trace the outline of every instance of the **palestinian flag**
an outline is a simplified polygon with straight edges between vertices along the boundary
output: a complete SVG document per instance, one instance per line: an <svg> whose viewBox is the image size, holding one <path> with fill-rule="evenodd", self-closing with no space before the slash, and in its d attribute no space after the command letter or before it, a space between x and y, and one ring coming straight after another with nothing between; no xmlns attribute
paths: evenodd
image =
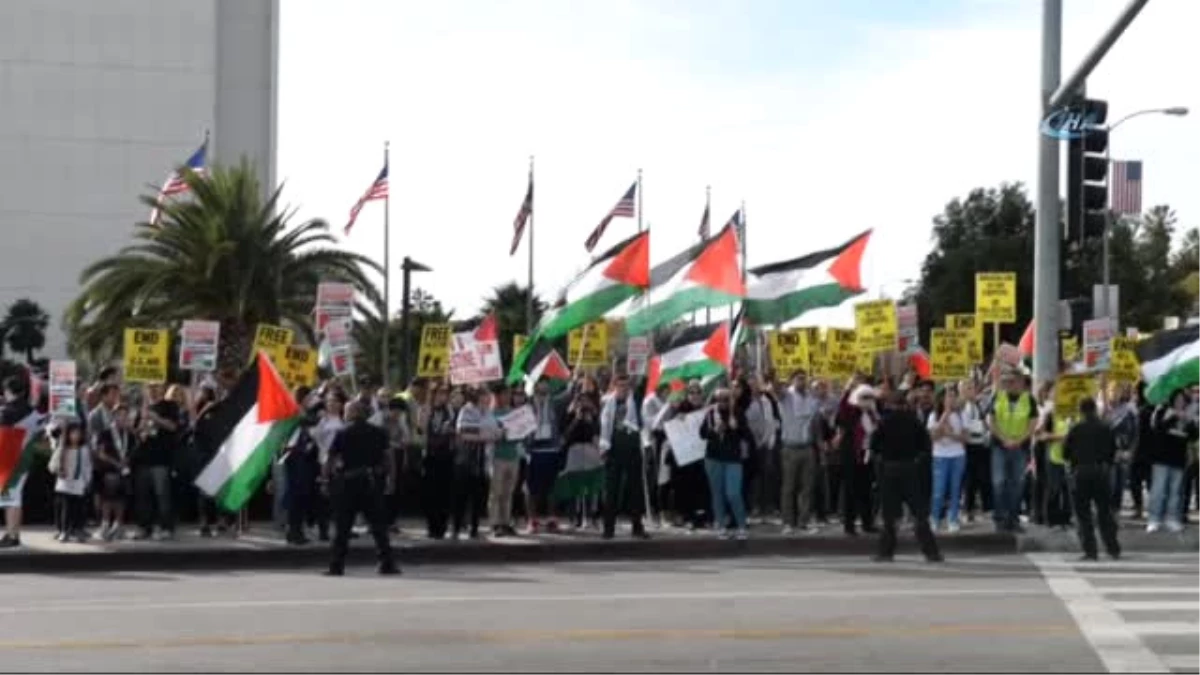
<svg viewBox="0 0 1200 675"><path fill-rule="evenodd" d="M730 321L702 326L686 327L664 340L648 369L647 393L656 390L660 383L686 382L695 379L703 381L714 379L728 372L731 366L736 337L732 332L739 332L736 327L731 331Z"/></svg>
<svg viewBox="0 0 1200 675"><path fill-rule="evenodd" d="M651 301L634 310L627 319L626 333L633 336L644 334L697 309L726 306L741 301L746 292L738 262L738 245L735 228L728 223L715 237L695 245L671 259L655 267L650 274L650 287Z"/></svg>
<svg viewBox="0 0 1200 675"><path fill-rule="evenodd" d="M862 258L872 231L868 230L838 247L806 255L792 260L770 264L750 270L744 305L747 320L756 325L779 325L794 319L811 310L837 306L846 300L864 292L861 272Z"/></svg>
<svg viewBox="0 0 1200 675"><path fill-rule="evenodd" d="M1200 380L1200 326L1193 325L1176 329L1157 332L1137 345L1137 354L1142 364L1141 368L1142 378L1146 385L1145 396L1147 401L1155 405L1166 403L1174 391L1196 385Z"/></svg>
<svg viewBox="0 0 1200 675"><path fill-rule="evenodd" d="M569 501L581 497L601 495L605 479L605 466L598 445L591 443L577 443L567 447L565 464L555 480L552 496L559 501Z"/></svg>
<svg viewBox="0 0 1200 675"><path fill-rule="evenodd" d="M548 342L540 342L538 346L534 349L529 360L534 366L525 377L525 387L527 394L532 395L534 387L539 380L545 378L550 385L552 391L560 391L568 385L571 377L571 371L562 357Z"/></svg>
<svg viewBox="0 0 1200 675"><path fill-rule="evenodd" d="M244 374L225 399L216 404L207 425L197 436L221 440L215 456L196 478L195 485L227 511L238 511L249 501L269 474L274 459L300 423L301 410L267 356L260 351L254 364Z"/></svg>
<svg viewBox="0 0 1200 675"><path fill-rule="evenodd" d="M0 492L5 492L18 486L29 470L33 459L35 442L40 436L46 416L38 412L33 408L18 401L6 405L0 415Z"/></svg>
<svg viewBox="0 0 1200 675"><path fill-rule="evenodd" d="M651 275L649 261L650 246L649 232L645 231L622 241L594 260L588 268L563 289L554 309L545 316L535 334L525 344L524 348L514 356L508 379L511 383L520 382L531 354L539 342L553 340L566 335L572 330L602 317L612 309L643 291L650 283Z"/></svg>

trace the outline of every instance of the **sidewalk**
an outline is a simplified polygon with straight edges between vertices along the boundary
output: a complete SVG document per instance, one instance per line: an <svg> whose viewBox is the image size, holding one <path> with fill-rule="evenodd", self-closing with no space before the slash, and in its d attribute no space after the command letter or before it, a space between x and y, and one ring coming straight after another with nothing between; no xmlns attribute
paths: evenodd
<svg viewBox="0 0 1200 675"><path fill-rule="evenodd" d="M783 555L872 555L876 542L876 535L847 536L835 525L826 526L820 534L781 535L779 525L755 524L747 541L724 540L707 531L693 533L680 528L649 528L650 540L633 539L626 524L613 540L603 540L598 530L586 529L555 534L523 535L516 537L433 541L425 537L423 526L418 520L404 520L401 534L391 536L401 564L490 564L637 559L644 560ZM304 546L287 545L273 524L255 522L240 537L200 538L194 529L181 529L173 541L104 541L94 538L86 543L62 543L55 541L50 528L29 528L22 532L22 547L0 551L0 573L219 570L258 568L319 567L328 563L329 545L315 540ZM1017 544L1013 536L993 533L990 526L976 525L954 535L943 535L940 540L946 553L993 553L1016 552ZM368 564L373 561L373 546L370 536L364 532L351 542L351 563ZM900 536L900 551L916 553L917 547L909 530Z"/></svg>
<svg viewBox="0 0 1200 675"><path fill-rule="evenodd" d="M750 556L873 555L877 535L846 536L837 525L825 526L819 534L782 535L777 524L753 525L748 541L721 540L712 532L691 532L675 528L650 528L651 540L633 540L626 525L613 540L602 540L598 531L589 529L557 534L522 535L514 538L434 541L427 539L418 520L402 521L402 534L391 537L401 564L490 564L618 560L658 560ZM38 573L257 569L324 566L329 560L329 544L315 541L305 546L289 546L271 523L253 523L248 531L237 537L200 538L194 529L181 529L174 540L65 543L56 542L49 528L31 528L23 532L21 548L0 551L0 573ZM989 523L967 524L959 534L938 533L940 546L948 556L1038 552L1078 552L1075 534L1030 525L1025 535L996 534ZM1145 533L1140 522L1127 522L1122 525L1121 542L1127 552L1195 552L1200 545L1194 525L1182 534ZM370 564L373 560L373 544L364 532L351 543L351 563ZM917 554L917 547L909 528L900 535L900 553Z"/></svg>

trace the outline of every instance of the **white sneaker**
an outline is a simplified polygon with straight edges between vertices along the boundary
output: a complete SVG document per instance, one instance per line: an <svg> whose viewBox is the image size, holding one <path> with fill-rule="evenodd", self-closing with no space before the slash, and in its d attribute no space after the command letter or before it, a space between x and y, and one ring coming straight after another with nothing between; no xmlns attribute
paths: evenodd
<svg viewBox="0 0 1200 675"><path fill-rule="evenodd" d="M795 529L789 525L785 525L780 532L784 536L791 536L795 534Z"/></svg>
<svg viewBox="0 0 1200 675"><path fill-rule="evenodd" d="M1154 533L1159 531L1161 527L1159 523L1153 522L1149 522L1146 527L1146 533Z"/></svg>
<svg viewBox="0 0 1200 675"><path fill-rule="evenodd" d="M813 535L820 533L820 527L815 524L809 524L804 530L806 534Z"/></svg>
<svg viewBox="0 0 1200 675"><path fill-rule="evenodd" d="M931 518L929 521L931 531L935 532L939 531L940 526L940 522L936 519Z"/></svg>
<svg viewBox="0 0 1200 675"><path fill-rule="evenodd" d="M731 538L732 534L731 530L725 529L721 529L718 534L718 538L722 540L727 540Z"/></svg>
<svg viewBox="0 0 1200 675"><path fill-rule="evenodd" d="M748 534L749 534L747 529L743 527L738 529L736 533L736 539L740 541L744 541L748 539Z"/></svg>
<svg viewBox="0 0 1200 675"><path fill-rule="evenodd" d="M956 521L948 522L946 530L948 534L953 534L958 533L961 529L961 525Z"/></svg>
<svg viewBox="0 0 1200 675"><path fill-rule="evenodd" d="M1169 521L1166 523L1167 530L1173 533L1178 533L1183 532L1184 528L1181 522Z"/></svg>

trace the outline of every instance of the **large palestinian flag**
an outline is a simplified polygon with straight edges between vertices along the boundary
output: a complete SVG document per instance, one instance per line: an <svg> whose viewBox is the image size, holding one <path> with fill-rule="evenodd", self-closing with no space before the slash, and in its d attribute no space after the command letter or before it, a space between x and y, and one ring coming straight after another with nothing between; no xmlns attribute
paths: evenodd
<svg viewBox="0 0 1200 675"><path fill-rule="evenodd" d="M649 301L633 311L626 320L626 333L634 336L644 334L677 319L687 313L699 309L726 306L740 301L745 294L745 286L738 263L738 241L733 223L727 225L714 237L691 247L682 253L655 267L650 274Z"/></svg>
<svg viewBox="0 0 1200 675"><path fill-rule="evenodd" d="M727 373L731 367L740 321L736 320L701 326L685 327L662 341L648 368L647 392L655 391L660 383L687 382L693 380L707 381Z"/></svg>
<svg viewBox="0 0 1200 675"><path fill-rule="evenodd" d="M514 355L508 378L510 383L519 382L524 375L526 366L534 349L543 341L553 340L566 335L572 330L600 318L617 306L640 293L651 283L649 233L645 231L622 241L594 260L588 268L563 289L554 309L544 317L534 335L525 344L522 350Z"/></svg>
<svg viewBox="0 0 1200 675"><path fill-rule="evenodd" d="M1137 352L1141 365L1142 378L1146 384L1145 395L1147 401L1155 405L1167 402L1171 394L1176 390L1193 386L1200 382L1200 326L1192 325L1177 329L1160 331L1138 344Z"/></svg>
<svg viewBox="0 0 1200 675"><path fill-rule="evenodd" d="M811 310L837 306L846 300L864 292L861 272L862 258L871 234L870 229L838 247L810 254L791 260L766 265L750 270L744 305L747 321L756 325L779 325L794 319Z"/></svg>
<svg viewBox="0 0 1200 675"><path fill-rule="evenodd" d="M5 405L0 415L0 493L5 492L19 485L31 466L34 453L34 445L42 430L46 417L22 401L14 401Z"/></svg>
<svg viewBox="0 0 1200 675"><path fill-rule="evenodd" d="M205 429L197 436L221 440L215 456L196 478L195 485L228 511L238 511L249 501L269 474L273 461L300 423L301 410L276 370L264 353L259 351L255 364L248 369L225 399L216 404Z"/></svg>
<svg viewBox="0 0 1200 675"><path fill-rule="evenodd" d="M557 350L553 348L549 342L542 341L534 348L528 362L534 364L525 377L525 389L527 394L532 395L537 382L544 378L549 384L552 391L560 391L566 387L571 377L571 372L567 364Z"/></svg>

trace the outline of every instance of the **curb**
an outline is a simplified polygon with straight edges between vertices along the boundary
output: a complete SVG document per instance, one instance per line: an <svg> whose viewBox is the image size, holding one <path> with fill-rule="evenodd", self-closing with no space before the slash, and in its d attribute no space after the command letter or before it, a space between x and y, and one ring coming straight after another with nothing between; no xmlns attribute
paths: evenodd
<svg viewBox="0 0 1200 675"><path fill-rule="evenodd" d="M403 565L523 564L590 561L704 559L766 556L873 555L877 544L877 536L837 537L788 538L778 537L731 541L710 538L606 541L598 540L551 542L512 545L483 542L398 542L397 559ZM329 562L329 547L312 545L304 547L273 546L258 548L169 548L61 553L45 551L23 552L0 556L0 573L139 572L215 571L311 567L320 568ZM990 533L959 535L938 540L942 550L948 554L988 555L1019 552L1019 542L1011 535ZM372 564L375 553L368 539L351 545L349 564ZM917 553L915 538L900 536L898 553Z"/></svg>

